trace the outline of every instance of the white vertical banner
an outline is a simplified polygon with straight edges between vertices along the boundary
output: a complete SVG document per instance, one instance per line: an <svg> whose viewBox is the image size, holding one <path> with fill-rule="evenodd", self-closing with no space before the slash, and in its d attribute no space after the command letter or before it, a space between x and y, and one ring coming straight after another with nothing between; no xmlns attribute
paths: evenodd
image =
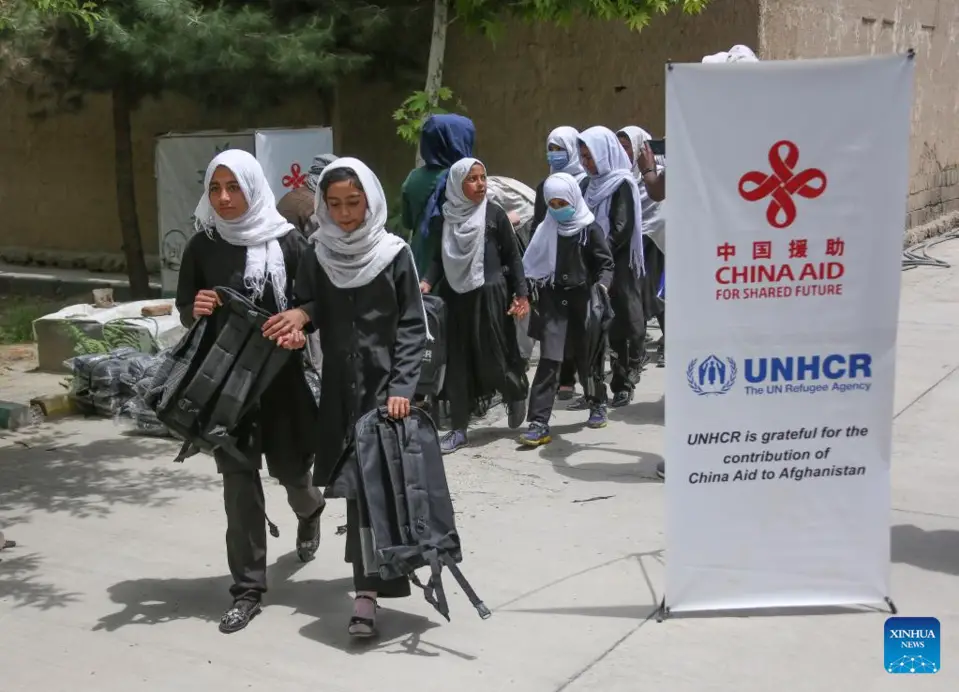
<svg viewBox="0 0 959 692"><path fill-rule="evenodd" d="M306 128L289 130L258 130L255 134L255 155L262 166L275 196L278 201L287 193L304 185L314 157L319 154L333 153L333 133L331 128Z"/></svg>
<svg viewBox="0 0 959 692"><path fill-rule="evenodd" d="M193 215L199 200L204 191L204 177L209 162L224 150L236 148L253 153L254 141L251 133L219 133L177 134L164 135L157 138L155 149L155 173L157 182L158 225L161 265L161 286L163 295L170 296L175 294L182 254L188 239L195 233Z"/></svg>
<svg viewBox="0 0 959 692"><path fill-rule="evenodd" d="M908 154L914 61L909 55L724 64L673 64L667 73L668 209L666 292L669 297L669 365L666 376L666 607L673 612L777 607L880 603L889 595L890 468L896 340L909 166Z"/></svg>

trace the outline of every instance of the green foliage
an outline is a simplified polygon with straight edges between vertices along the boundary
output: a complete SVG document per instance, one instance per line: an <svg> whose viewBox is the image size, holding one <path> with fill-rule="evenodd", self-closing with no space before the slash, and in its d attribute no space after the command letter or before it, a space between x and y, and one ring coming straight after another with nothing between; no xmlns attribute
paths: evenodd
<svg viewBox="0 0 959 692"><path fill-rule="evenodd" d="M431 115L449 113L443 104L453 105L459 111L466 111L465 107L459 100L454 97L452 90L447 87L440 87L436 94L436 98L431 100L426 91L416 91L406 98L398 109L392 114L393 120L397 122L397 134L407 143L417 145L423 125Z"/></svg>
<svg viewBox="0 0 959 692"><path fill-rule="evenodd" d="M41 21L36 14L20 33L17 54L28 63L19 65L36 99L56 109L79 107L85 94L123 89L133 108L145 97L167 92L179 93L206 106L250 111L272 106L297 93L322 91L330 88L343 75L364 67L370 60L364 49L380 40L392 16L377 5L331 1L317 3L313 11L294 11L290 2L263 0L215 2L211 0L106 0L100 3L92 35L64 21Z"/></svg>
<svg viewBox="0 0 959 692"><path fill-rule="evenodd" d="M654 14L664 14L675 8L680 8L684 13L694 14L703 10L710 0L515 0L505 3L500 0L451 0L451 8L457 18L472 28L478 29L494 40L501 33L504 21L510 17L529 22L547 22L568 26L575 18L580 17L609 21L623 21L631 30L638 31L647 25Z"/></svg>
<svg viewBox="0 0 959 692"><path fill-rule="evenodd" d="M3 32L11 32L19 30L25 21L29 22L34 17L45 19L65 18L73 22L77 25L85 27L88 32L92 32L96 22L101 18L96 10L96 3L84 0L0 0L0 38Z"/></svg>

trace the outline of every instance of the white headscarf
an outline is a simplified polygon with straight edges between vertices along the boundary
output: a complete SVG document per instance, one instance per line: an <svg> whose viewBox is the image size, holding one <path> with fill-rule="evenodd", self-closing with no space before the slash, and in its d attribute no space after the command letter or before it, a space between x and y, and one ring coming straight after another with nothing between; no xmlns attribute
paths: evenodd
<svg viewBox="0 0 959 692"><path fill-rule="evenodd" d="M334 286L341 289L350 289L367 285L387 267L407 244L398 236L389 232L385 226L388 214L386 198L380 182L374 173L361 161L354 158L339 158L327 165L319 177L314 200L317 229L310 237L318 261ZM344 168L351 169L358 177L367 201L367 211L364 223L352 232L344 232L331 217L321 189L322 181L333 171Z"/></svg>
<svg viewBox="0 0 959 692"><path fill-rule="evenodd" d="M554 173L546 179L543 190L544 198L547 204L553 199L562 199L575 209L575 214L569 221L560 223L548 211L545 218L536 229L523 258L524 271L527 278L552 283L555 270L558 241L558 236L571 237L581 233L596 219L584 201L579 184L573 176L565 173Z"/></svg>
<svg viewBox="0 0 959 692"><path fill-rule="evenodd" d="M267 280L272 284L275 301L280 311L286 310L286 296L287 278L284 257L278 240L295 228L277 211L275 197L260 164L253 155L245 151L231 149L218 154L208 165L204 180L204 192L194 212L196 230L212 235L214 231L229 244L246 248L244 284L254 300L262 298ZM216 213L209 197L209 187L215 170L222 165L233 173L248 204L248 210L236 220L225 220Z"/></svg>
<svg viewBox="0 0 959 692"><path fill-rule="evenodd" d="M485 283L484 261L485 257L485 237L487 202L486 197L478 204L468 199L463 190L463 184L473 165L484 165L477 158L465 158L456 162L450 169L445 191L446 197L442 211L443 216L442 259L446 279L452 289L461 294L477 289Z"/></svg>
<svg viewBox="0 0 959 692"><path fill-rule="evenodd" d="M329 163L319 176L314 200L315 212L313 219L318 228L310 237L319 264L335 287L342 289L351 289L367 285L389 266L404 248L410 253L412 268L416 271L411 250L404 240L386 229L387 203L382 186L376 175L359 159L344 156ZM323 199L322 182L332 171L344 168L352 170L358 177L367 201L367 211L364 223L354 231L347 233L334 222ZM420 301L428 342L433 340L420 292L416 290L416 300Z"/></svg>
<svg viewBox="0 0 959 692"><path fill-rule="evenodd" d="M609 231L609 216L611 199L613 195L625 182L633 194L634 220L634 232L630 242L630 256L629 263L638 277L645 273L642 237L643 226L641 196L636 180L632 173L632 164L615 134L606 127L594 126L580 134L579 139L589 150L597 169L597 175L589 174L589 183L584 195L585 202L608 237Z"/></svg>
<svg viewBox="0 0 959 692"><path fill-rule="evenodd" d="M722 51L718 53L706 56L702 59L702 63L723 63L746 62L758 62L759 60L753 51L745 45L737 44L728 51Z"/></svg>
<svg viewBox="0 0 959 692"><path fill-rule="evenodd" d="M664 237L665 217L662 204L651 199L642 178L642 172L639 167L639 154L645 142L652 139L651 135L645 130L637 126L626 126L621 129L618 134L624 134L630 139L633 156L633 166L632 171L637 180L642 205L643 235L649 235L659 248L664 248ZM657 171L662 171L665 166L665 156L655 156L656 166Z"/></svg>
<svg viewBox="0 0 959 692"><path fill-rule="evenodd" d="M575 128L568 126L560 126L551 131L547 139L547 147L552 144L562 147L569 154L569 161L565 167L560 171L555 171L569 174L579 181L586 177L586 173L580 160L578 144L577 140L579 133Z"/></svg>

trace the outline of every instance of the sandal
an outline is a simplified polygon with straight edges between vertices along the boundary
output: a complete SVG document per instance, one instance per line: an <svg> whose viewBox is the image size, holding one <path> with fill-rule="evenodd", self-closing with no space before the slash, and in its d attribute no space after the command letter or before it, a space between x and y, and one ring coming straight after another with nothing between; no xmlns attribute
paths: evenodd
<svg viewBox="0 0 959 692"><path fill-rule="evenodd" d="M220 620L219 627L219 631L225 634L231 634L243 629L248 625L253 618L261 612L261 606L259 600L252 600L247 598L235 601L232 607L224 613Z"/></svg>
<svg viewBox="0 0 959 692"><path fill-rule="evenodd" d="M358 638L368 638L375 637L377 634L375 623L375 618L366 618L355 615L350 618L348 630L350 636ZM354 600L358 600L362 599L372 602L374 607L374 613L379 607L375 598L362 594L358 594Z"/></svg>

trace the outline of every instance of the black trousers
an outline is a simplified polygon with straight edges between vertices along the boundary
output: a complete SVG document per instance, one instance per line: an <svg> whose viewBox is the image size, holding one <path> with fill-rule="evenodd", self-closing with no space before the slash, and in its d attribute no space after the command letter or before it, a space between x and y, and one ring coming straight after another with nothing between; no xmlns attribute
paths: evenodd
<svg viewBox="0 0 959 692"><path fill-rule="evenodd" d="M267 536L265 504L261 482L257 470L230 470L223 474L224 505L227 518L226 542L228 563L234 582L229 591L235 600L244 599L259 600L267 590L266 574L267 566ZM319 489L313 486L311 472L306 472L302 477L291 483L284 485L289 505L298 518L308 519L324 506L325 502Z"/></svg>
<svg viewBox="0 0 959 692"><path fill-rule="evenodd" d="M571 357L567 357L562 363L559 374L559 387L571 387L575 386L576 380L576 369L575 360Z"/></svg>
<svg viewBox="0 0 959 692"><path fill-rule="evenodd" d="M528 422L539 422L548 425L550 419L559 382L560 372L566 361L560 362L541 358L538 363L533 382L531 386L527 417ZM590 403L604 403L607 399L606 387L601 371L594 375L596 388L600 395L594 399L590 399Z"/></svg>
<svg viewBox="0 0 959 692"><path fill-rule="evenodd" d="M615 354L610 357L612 372L610 387L614 393L633 391L639 379L645 356L645 325L641 334L634 339L610 339L610 348Z"/></svg>
<svg viewBox="0 0 959 692"><path fill-rule="evenodd" d="M359 506L355 500L347 500L346 562L352 564L353 571L354 591L361 591L376 592L379 598L402 598L411 595L411 585L408 578L385 580L376 575L366 575L363 563L363 553L359 529L360 525Z"/></svg>

